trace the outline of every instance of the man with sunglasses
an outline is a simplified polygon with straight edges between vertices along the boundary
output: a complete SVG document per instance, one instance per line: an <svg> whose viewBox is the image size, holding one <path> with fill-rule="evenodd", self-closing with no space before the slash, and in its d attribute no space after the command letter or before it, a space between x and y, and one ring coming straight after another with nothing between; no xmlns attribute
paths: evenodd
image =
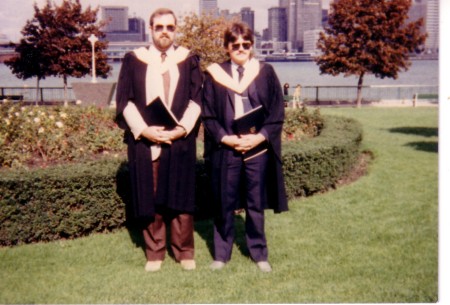
<svg viewBox="0 0 450 305"><path fill-rule="evenodd" d="M284 105L282 89L274 70L269 64L261 63L252 57L254 39L252 30L244 23L234 23L224 33L224 46L231 59L221 64L214 64L208 67L203 90L202 117L205 128L205 157L211 165L210 173L215 206L214 231L214 260L210 267L214 270L222 269L230 259L235 235L235 211L241 208L245 209L245 234L247 246L251 257L261 271L269 273L272 269L268 261L268 251L264 228L264 209L272 209L277 213L288 210L281 160L281 133L284 116ZM239 134L234 127L235 120L245 114L253 112L260 106L263 110L263 121L260 126L255 126L253 133ZM251 158L243 157L246 152L261 146L265 148Z"/></svg>
<svg viewBox="0 0 450 305"><path fill-rule="evenodd" d="M135 221L142 225L147 262L145 266L145 271L156 271L160 269L166 253L166 224L170 226L170 243L173 254L184 270L191 270L196 268L194 257L193 214L195 206L195 192L196 134L198 130L201 98L202 75L198 58L182 47L174 45L177 23L174 13L168 9L158 9L150 16L150 32L153 42L149 47L137 49L125 55L119 77L117 91L117 122L125 131L125 141L128 146L129 171L130 175L133 213ZM147 106L159 99L163 101L177 119L179 125L169 129L150 121L146 115Z"/></svg>

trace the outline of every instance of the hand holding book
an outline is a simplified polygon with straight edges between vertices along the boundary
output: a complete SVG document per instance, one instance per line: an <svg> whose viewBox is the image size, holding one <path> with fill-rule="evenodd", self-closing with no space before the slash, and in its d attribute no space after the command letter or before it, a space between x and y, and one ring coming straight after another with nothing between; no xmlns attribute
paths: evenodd
<svg viewBox="0 0 450 305"><path fill-rule="evenodd" d="M179 125L178 121L174 115L171 111L159 97L150 103L145 109L142 115L144 119L148 126L141 135L153 142L158 143L171 144L173 140L183 137L186 133L185 129Z"/></svg>
<svg viewBox="0 0 450 305"><path fill-rule="evenodd" d="M262 143L266 140L264 136L262 134L258 133L259 134L249 134L240 136L238 144L235 147L235 149L244 153L256 147Z"/></svg>
<svg viewBox="0 0 450 305"><path fill-rule="evenodd" d="M239 136L239 140L234 147L238 151L242 152L244 155L244 162L263 153L267 151L267 143L265 137L259 133L263 125L265 117L263 106L259 106L246 113L240 117L235 119L233 123L233 127L235 131L235 133Z"/></svg>
<svg viewBox="0 0 450 305"><path fill-rule="evenodd" d="M170 130L174 128L179 125L179 123L175 116L163 101L158 97L147 105L142 115L144 119L148 126L163 126L166 130Z"/></svg>
<svg viewBox="0 0 450 305"><path fill-rule="evenodd" d="M171 144L170 136L167 133L164 126L149 126L141 132L141 136L147 139L152 142L159 144Z"/></svg>

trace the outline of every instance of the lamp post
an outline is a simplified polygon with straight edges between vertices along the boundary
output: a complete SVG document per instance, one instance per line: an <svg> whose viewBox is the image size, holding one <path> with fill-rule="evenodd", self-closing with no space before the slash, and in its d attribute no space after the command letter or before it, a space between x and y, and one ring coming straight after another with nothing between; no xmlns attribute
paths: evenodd
<svg viewBox="0 0 450 305"><path fill-rule="evenodd" d="M98 40L97 36L93 34L92 33L88 39L91 43L92 49L92 79L91 81L92 83L96 83L97 82L96 77L95 52L95 44Z"/></svg>

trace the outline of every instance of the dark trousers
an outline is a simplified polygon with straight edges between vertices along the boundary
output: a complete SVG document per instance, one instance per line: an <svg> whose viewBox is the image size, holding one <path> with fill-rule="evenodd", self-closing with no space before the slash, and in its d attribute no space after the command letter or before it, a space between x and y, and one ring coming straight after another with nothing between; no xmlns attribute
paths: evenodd
<svg viewBox="0 0 450 305"><path fill-rule="evenodd" d="M166 226L170 226L170 243L173 254L177 261L185 260L194 258L194 224L193 215L189 214L179 213L172 211L159 211L157 210L154 221L144 228L143 233L145 244L145 252L148 261L164 260L167 247L166 246L167 234ZM159 166L159 162L157 161L153 163L154 192L156 192L157 186L157 175Z"/></svg>
<svg viewBox="0 0 450 305"><path fill-rule="evenodd" d="M227 174L221 178L226 179L226 183L222 183L223 188L221 197L222 201L222 211L223 215L216 217L214 225L214 259L219 261L226 262L230 260L235 236L234 212L240 197L240 184L244 184L246 196L245 213L245 234L247 246L251 257L256 262L268 260L268 252L266 239L264 229L264 208L266 188L266 171L268 158L267 153L244 162L241 156L232 152L228 152Z"/></svg>

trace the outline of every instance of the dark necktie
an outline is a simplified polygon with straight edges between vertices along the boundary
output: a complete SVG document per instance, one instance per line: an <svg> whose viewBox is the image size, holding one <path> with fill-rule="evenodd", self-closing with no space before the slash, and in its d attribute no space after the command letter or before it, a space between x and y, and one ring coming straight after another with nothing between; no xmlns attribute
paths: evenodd
<svg viewBox="0 0 450 305"><path fill-rule="evenodd" d="M248 95L247 89L245 89L242 93L241 95L242 97L243 108L244 114L252 109L252 107L249 100ZM240 83L244 75L244 71L245 69L243 66L239 65L237 69L239 77L239 81Z"/></svg>
<svg viewBox="0 0 450 305"><path fill-rule="evenodd" d="M237 69L239 76L239 81L240 83L243 77L245 68L243 66L239 65Z"/></svg>
<svg viewBox="0 0 450 305"><path fill-rule="evenodd" d="M170 75L168 70L162 74L164 90L164 95L166 104L170 103L169 102L169 98L170 80ZM164 52L162 52L161 55L161 61L164 62L167 56L168 55Z"/></svg>

